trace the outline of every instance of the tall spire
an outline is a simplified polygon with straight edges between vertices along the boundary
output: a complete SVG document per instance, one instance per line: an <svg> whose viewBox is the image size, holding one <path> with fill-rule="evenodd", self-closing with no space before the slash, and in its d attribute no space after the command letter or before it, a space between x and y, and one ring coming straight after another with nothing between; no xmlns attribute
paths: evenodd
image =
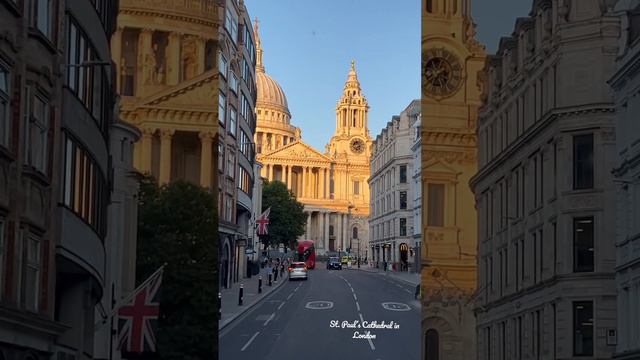
<svg viewBox="0 0 640 360"><path fill-rule="evenodd" d="M356 90L359 95L360 90L360 86L359 82L357 78L357 74L355 68L355 60L351 61L350 69L348 73L348 77L345 83L344 88L345 94L348 93L352 93L352 90Z"/></svg>
<svg viewBox="0 0 640 360"><path fill-rule="evenodd" d="M255 41L256 53L256 71L259 72L264 72L265 70L262 59L262 51L260 39L258 31L258 28L259 22L257 18L258 17L254 18L254 23L253 28Z"/></svg>

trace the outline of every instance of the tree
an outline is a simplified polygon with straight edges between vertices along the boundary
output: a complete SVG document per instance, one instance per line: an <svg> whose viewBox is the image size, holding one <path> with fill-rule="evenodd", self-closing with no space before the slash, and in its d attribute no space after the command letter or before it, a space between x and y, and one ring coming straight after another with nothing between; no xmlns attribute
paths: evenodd
<svg viewBox="0 0 640 360"><path fill-rule="evenodd" d="M295 243L297 238L305 233L305 229L307 217L303 211L304 205L297 201L293 192L289 191L284 183L277 181L270 182L266 181L263 186L263 194L262 205L263 211L271 207L268 229L268 235L261 236L261 241L266 249L268 245L278 246L279 244L283 244L289 248L295 248Z"/></svg>
<svg viewBox="0 0 640 360"><path fill-rule="evenodd" d="M180 181L159 187L152 178L148 177L142 180L139 203L137 270L137 283L139 284L166 262L160 293L160 315L156 334L157 346L156 358L164 360L183 359L193 360L217 358L217 289L218 285L217 266L217 204L215 196L198 186Z"/></svg>

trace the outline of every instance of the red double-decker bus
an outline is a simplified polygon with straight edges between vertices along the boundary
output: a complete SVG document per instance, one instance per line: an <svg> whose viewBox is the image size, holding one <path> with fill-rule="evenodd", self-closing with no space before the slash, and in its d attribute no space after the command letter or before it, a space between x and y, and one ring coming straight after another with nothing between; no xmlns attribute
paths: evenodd
<svg viewBox="0 0 640 360"><path fill-rule="evenodd" d="M305 262L308 269L315 269L315 259L316 255L315 251L314 242L311 240L298 240L298 245L297 249L298 261Z"/></svg>

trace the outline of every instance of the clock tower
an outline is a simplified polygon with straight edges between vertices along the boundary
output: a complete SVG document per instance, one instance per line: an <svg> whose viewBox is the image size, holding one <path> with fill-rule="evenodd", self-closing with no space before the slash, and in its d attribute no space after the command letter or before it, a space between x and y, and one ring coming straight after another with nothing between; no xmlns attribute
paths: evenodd
<svg viewBox="0 0 640 360"><path fill-rule="evenodd" d="M328 155L335 157L343 157L347 156L350 160L357 162L368 161L370 154L371 139L368 130L367 115L369 107L367 101L361 91L355 68L355 61L352 61L348 76L343 88L343 92L336 106L336 115L335 132L326 148Z"/></svg>
<svg viewBox="0 0 640 360"><path fill-rule="evenodd" d="M423 350L427 359L436 358L456 360L475 358L475 321L472 305L476 290L477 244L477 223L474 197L468 182L476 172L476 124L478 107L481 103L477 77L484 65L485 57L484 47L475 40L475 26L470 16L471 0L423 0L422 5L422 121L421 127L422 151L422 229Z"/></svg>

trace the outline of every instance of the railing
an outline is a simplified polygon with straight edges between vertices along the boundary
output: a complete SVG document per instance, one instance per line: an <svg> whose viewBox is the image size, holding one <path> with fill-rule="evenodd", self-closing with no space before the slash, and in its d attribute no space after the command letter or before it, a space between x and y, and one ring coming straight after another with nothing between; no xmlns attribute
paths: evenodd
<svg viewBox="0 0 640 360"><path fill-rule="evenodd" d="M125 10L154 10L159 9L158 11L191 17L210 20L218 20L218 13L220 6L216 0L120 0L120 9Z"/></svg>

